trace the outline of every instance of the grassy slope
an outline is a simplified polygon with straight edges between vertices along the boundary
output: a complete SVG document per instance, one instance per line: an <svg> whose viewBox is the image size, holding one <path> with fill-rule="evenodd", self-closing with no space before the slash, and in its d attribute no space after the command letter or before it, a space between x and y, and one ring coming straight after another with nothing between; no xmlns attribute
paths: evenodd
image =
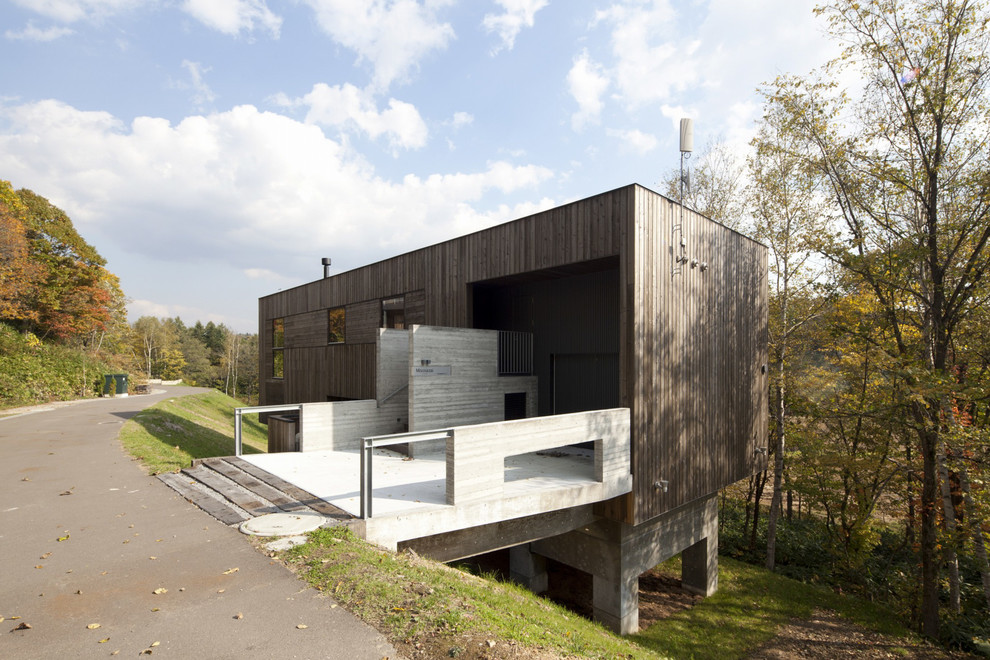
<svg viewBox="0 0 990 660"><path fill-rule="evenodd" d="M719 592L631 637L618 638L597 625L513 585L475 577L414 555L387 553L360 540L342 528L315 531L309 543L284 554L283 559L306 580L396 640L425 644L434 651L457 654L479 640L498 640L498 648L541 649L576 657L610 657L740 658L774 636L777 629L795 617L807 618L815 608L831 609L871 629L898 636L906 634L892 615L869 603L772 574L760 568L722 557ZM233 399L217 392L167 400L138 414L124 426L121 437L125 447L154 473L187 467L192 458L233 454ZM266 443L265 429L257 421L244 421L245 452L263 451ZM676 560L663 568L677 574Z"/></svg>
<svg viewBox="0 0 990 660"><path fill-rule="evenodd" d="M142 411L124 425L120 437L126 450L141 461L145 468L153 474L181 469L190 465L193 458L234 455L234 408L242 404L217 391L202 394L168 399ZM263 452L267 446L267 429L253 417L244 416L242 423L242 439L245 454Z"/></svg>

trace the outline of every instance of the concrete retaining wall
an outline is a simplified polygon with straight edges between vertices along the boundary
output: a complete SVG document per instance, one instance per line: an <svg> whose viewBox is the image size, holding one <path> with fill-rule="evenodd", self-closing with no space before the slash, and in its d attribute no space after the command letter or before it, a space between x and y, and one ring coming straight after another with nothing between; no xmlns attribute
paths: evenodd
<svg viewBox="0 0 990 660"><path fill-rule="evenodd" d="M596 478L597 482L609 482L630 475L630 448L629 409L621 408L485 424L454 428L453 437L447 440L447 481L447 504L460 504L470 501L503 497L505 458L589 441L594 443Z"/></svg>
<svg viewBox="0 0 990 660"><path fill-rule="evenodd" d="M409 382L410 430L416 431L500 421L504 420L506 393L526 393L526 415L531 418L537 414L537 380L535 376L499 377L497 363L497 331L413 325L409 333L410 378ZM441 444L424 443L415 447L418 454L443 449Z"/></svg>
<svg viewBox="0 0 990 660"><path fill-rule="evenodd" d="M377 392L380 399L303 404L300 418L300 451L339 450L359 450L361 437L402 432L408 429L409 332L404 330L380 329L376 347L377 359Z"/></svg>

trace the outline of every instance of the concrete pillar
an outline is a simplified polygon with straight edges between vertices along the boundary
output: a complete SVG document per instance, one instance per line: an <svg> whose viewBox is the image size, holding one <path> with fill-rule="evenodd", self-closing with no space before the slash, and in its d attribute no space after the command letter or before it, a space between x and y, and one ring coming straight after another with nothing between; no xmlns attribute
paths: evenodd
<svg viewBox="0 0 990 660"><path fill-rule="evenodd" d="M546 565L546 558L531 551L529 543L509 548L510 573L510 580L537 594L544 592L548 589L548 577Z"/></svg>
<svg viewBox="0 0 990 660"><path fill-rule="evenodd" d="M632 634L639 631L638 574L630 577L611 579L597 575L593 575L593 618L620 635Z"/></svg>
<svg viewBox="0 0 990 660"><path fill-rule="evenodd" d="M534 542L533 547L539 554L593 574L593 606L594 618L621 635L638 632L638 576L677 553L682 553L682 584L689 590L708 596L717 591L718 547L718 512L716 495L687 504L639 525L633 526L603 519L563 535Z"/></svg>
<svg viewBox="0 0 990 660"><path fill-rule="evenodd" d="M705 597L712 595L718 590L718 571L717 538L707 537L687 548L682 553L682 586L687 590Z"/></svg>
<svg viewBox="0 0 990 660"><path fill-rule="evenodd" d="M701 526L699 533L703 538L682 550L682 586L689 591L706 597L716 593L718 586L718 519L717 498L711 497L699 507L698 515Z"/></svg>

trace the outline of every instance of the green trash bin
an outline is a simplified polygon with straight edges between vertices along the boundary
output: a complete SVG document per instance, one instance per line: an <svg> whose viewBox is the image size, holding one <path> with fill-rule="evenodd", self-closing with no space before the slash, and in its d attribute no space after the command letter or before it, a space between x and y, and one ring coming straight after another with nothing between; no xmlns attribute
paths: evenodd
<svg viewBox="0 0 990 660"><path fill-rule="evenodd" d="M125 397L128 395L127 374L105 374L104 379L103 396L121 396Z"/></svg>

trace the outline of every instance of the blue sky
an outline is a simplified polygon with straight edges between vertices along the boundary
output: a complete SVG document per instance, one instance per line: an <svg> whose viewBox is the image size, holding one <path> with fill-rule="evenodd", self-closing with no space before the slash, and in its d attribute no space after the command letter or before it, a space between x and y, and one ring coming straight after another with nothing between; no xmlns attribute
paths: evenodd
<svg viewBox="0 0 990 660"><path fill-rule="evenodd" d="M813 3L794 0L105 0L0 0L0 178L43 195L68 213L83 236L105 256L130 299L131 321L144 314L224 323L240 331L257 331L257 297L321 277L320 257L331 256L335 273L633 182L652 187L678 162L678 118L694 117L696 151L709 139L722 139L742 156L761 111L756 87L784 73L803 74L836 54L812 14Z"/></svg>

